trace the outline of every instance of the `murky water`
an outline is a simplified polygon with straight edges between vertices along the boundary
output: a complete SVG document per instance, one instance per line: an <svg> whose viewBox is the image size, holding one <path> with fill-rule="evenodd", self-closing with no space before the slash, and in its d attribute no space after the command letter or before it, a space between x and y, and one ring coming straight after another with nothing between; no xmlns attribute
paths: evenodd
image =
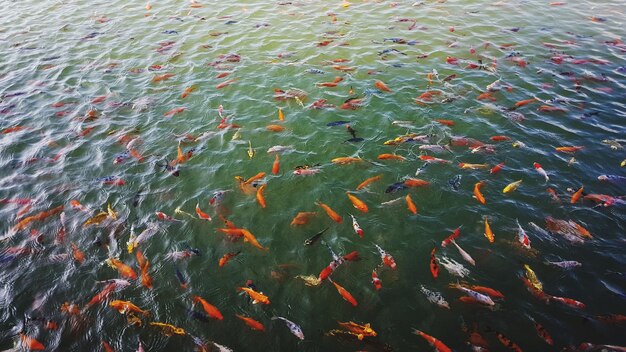
<svg viewBox="0 0 626 352"><path fill-rule="evenodd" d="M77 351L101 349L104 340L116 351L136 351L139 339L147 351L194 350L198 341L213 341L237 351L432 350L413 328L432 335L454 350L466 351L469 332L477 330L493 351L506 350L493 329L528 351L554 351L583 343L625 345L624 322L626 290L624 245L626 181L600 182L598 175L625 176L626 110L623 97L626 72L623 1L569 1L562 5L541 1L506 1L479 3L466 1L368 2L311 1L194 3L164 0L150 4L122 1L21 1L0 1L0 200L0 349L8 349L30 336L50 350ZM328 247L341 256L357 250L361 260L342 263L330 277L354 296L359 306L347 303L328 280L312 288L295 276L318 275L333 259ZM116 257L141 276L92 305L87 304L110 284L98 282L123 277L104 261ZM492 307L467 301L460 290L448 287L457 282L494 288L505 295ZM221 233L224 218L253 233L267 252ZM108 305L114 300L130 301L151 314L136 325ZM371 324L378 336L327 335L346 321ZM248 281L270 298L270 305L252 304L238 289ZM580 238L581 228L546 230L546 217L573 221L589 231L594 238ZM191 310L195 294L218 308L225 319L206 319L199 303ZM470 265L453 245L440 246L456 227L461 227L457 242L476 262ZM126 242L154 225L157 233L129 254ZM143 286L136 250L148 259L153 288ZM528 276L523 264L528 264L543 284L542 291L528 289L520 278ZM429 303L419 286L442 293L450 310ZM385 192L386 188L411 176L431 184ZM449 257L470 271L463 279L450 273L441 265ZM184 329L187 334L167 337L149 322L167 323ZM275 155L266 151L276 145L293 147L279 155L280 171L271 173ZM242 191L234 176L248 178L262 171L267 175ZM306 339L299 341L276 315L300 325ZM298 212L318 212L307 225L289 226ZM344 218L341 224L332 221L315 202L324 202ZM265 325L265 332L251 330L235 313L252 318ZM396 270L382 264L376 244L395 258ZM384 142L411 133L426 137L387 146ZM519 244L516 218L529 237L530 250ZM555 342L551 347L537 333L532 321L542 325ZM368 205L367 214L353 208L348 191ZM201 254L174 261L172 253L193 248ZM434 247L440 270L436 280L428 267ZM351 156L363 159L347 166L331 163L331 159ZM474 186L481 181L486 205L472 198ZM492 244L483 236L485 215L496 237ZM546 262L577 261L583 265L565 270ZM364 231L363 239L354 233L348 213L353 214ZM304 240L329 227L316 244L304 247ZM265 209L259 205L254 192L264 183ZM295 176L294 168L305 165L319 173ZM524 180L516 191L504 194L503 188L516 180ZM383 152L403 156L406 161L377 159ZM381 179L356 192L361 181L379 175ZM374 268L383 284L378 292L371 283ZM585 308L563 303L556 296L584 302ZM196 204L214 219L210 222L197 217ZM240 251L224 267L217 266L221 257ZM102 212L102 223L85 226L85 221ZM61 311L64 302L76 304L80 312ZM416 216L407 211L406 195L416 204ZM572 194L585 185L579 201L571 205ZM539 162L549 177L548 182L532 165ZM485 164L484 168L461 168L458 163ZM554 148L584 146L572 154ZM155 211L174 217L178 221L160 220ZM270 132L267 125L280 125L284 131ZM506 164L497 174L489 171L501 162ZM596 203L594 193L612 196ZM450 163L426 161L428 155Z"/></svg>

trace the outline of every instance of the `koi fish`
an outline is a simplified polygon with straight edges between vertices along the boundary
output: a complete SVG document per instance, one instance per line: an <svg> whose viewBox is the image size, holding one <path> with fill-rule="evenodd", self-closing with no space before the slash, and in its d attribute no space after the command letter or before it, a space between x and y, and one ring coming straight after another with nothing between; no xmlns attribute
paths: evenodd
<svg viewBox="0 0 626 352"><path fill-rule="evenodd" d="M564 297L560 297L556 296L548 295L549 300L554 300L562 303L576 308L583 309L586 307L585 304L579 301L570 298Z"/></svg>
<svg viewBox="0 0 626 352"><path fill-rule="evenodd" d="M458 166L462 169L470 169L474 170L481 169L488 169L490 165L486 164L475 164L463 163L459 163Z"/></svg>
<svg viewBox="0 0 626 352"><path fill-rule="evenodd" d="M362 212L366 213L368 212L368 208L366 204L358 198L347 191L346 194L353 205L354 207Z"/></svg>
<svg viewBox="0 0 626 352"><path fill-rule="evenodd" d="M304 241L304 245L306 246L314 244L329 228L330 227L326 227L326 228L314 235Z"/></svg>
<svg viewBox="0 0 626 352"><path fill-rule="evenodd" d="M199 296L195 296L194 294L193 299L193 303L200 303L202 306L204 310L209 316L210 317L219 320L223 320L223 317L220 311L214 306L209 303L201 297Z"/></svg>
<svg viewBox="0 0 626 352"><path fill-rule="evenodd" d="M302 330L300 326L289 320L283 317L277 316L275 316L270 319L275 320L282 320L284 321L291 332L293 334L298 338L301 340L304 340L304 335Z"/></svg>
<svg viewBox="0 0 626 352"><path fill-rule="evenodd" d="M558 152L560 152L572 154L585 148L583 147L585 146L563 146L561 147L557 147L554 149Z"/></svg>
<svg viewBox="0 0 626 352"><path fill-rule="evenodd" d="M469 285L471 286L464 285L464 287L468 288L477 292L485 294L493 298L498 299L503 299L505 298L503 294L499 291L488 287L473 285Z"/></svg>
<svg viewBox="0 0 626 352"><path fill-rule="evenodd" d="M71 242L70 245L71 245L72 253L74 260L81 264L84 262L85 258L84 253L78 249L78 248L74 242Z"/></svg>
<svg viewBox="0 0 626 352"><path fill-rule="evenodd" d="M412 200L409 194L407 194L405 198L407 205L407 209L412 213L415 215L417 214L417 210L416 206Z"/></svg>
<svg viewBox="0 0 626 352"><path fill-rule="evenodd" d="M221 89L224 88L237 81L237 79L232 79L225 81L218 84L217 84L215 88L217 89Z"/></svg>
<svg viewBox="0 0 626 352"><path fill-rule="evenodd" d="M523 181L524 180L519 180L509 184L503 189L503 193L508 194L506 193L510 193L514 191L520 186Z"/></svg>
<svg viewBox="0 0 626 352"><path fill-rule="evenodd" d="M150 265L147 259L143 256L142 252L138 250L136 254L136 258L140 269L142 285L147 288L151 289L153 287L152 283L152 279L148 273L148 272Z"/></svg>
<svg viewBox="0 0 626 352"><path fill-rule="evenodd" d="M480 203L484 205L486 204L486 201L483 195L480 190L483 185L484 185L484 181L480 181L475 184L473 192L474 196L472 197L474 198Z"/></svg>
<svg viewBox="0 0 626 352"><path fill-rule="evenodd" d="M335 158L330 161L334 164L345 165L363 161L364 160L358 157L338 157L340 158Z"/></svg>
<svg viewBox="0 0 626 352"><path fill-rule="evenodd" d="M430 345L434 347L436 351L441 352L452 352L452 350L441 341L432 336L429 335L419 330L415 329L413 329L413 333L425 339Z"/></svg>
<svg viewBox="0 0 626 352"><path fill-rule="evenodd" d="M375 245L381 256L383 264L386 265L395 270L396 268L396 264L394 258L385 251L379 246Z"/></svg>
<svg viewBox="0 0 626 352"><path fill-rule="evenodd" d="M454 240L459 237L460 233L460 228L462 227L457 227L452 233L452 234L442 241L441 245L442 247L446 247L449 244Z"/></svg>
<svg viewBox="0 0 626 352"><path fill-rule="evenodd" d="M545 181L546 183L549 182L549 178L546 172L541 166L539 163L534 162L533 165L537 172L545 178Z"/></svg>
<svg viewBox="0 0 626 352"><path fill-rule="evenodd" d="M240 229L242 234L244 238L244 242L248 242L255 247L261 250L265 251L269 251L269 249L264 247L258 243L257 239L256 238L251 232L246 229L241 228L243 229Z"/></svg>
<svg viewBox="0 0 626 352"><path fill-rule="evenodd" d="M175 115L181 113L187 109L184 107L177 107L170 110L165 113L164 112L164 116L170 117Z"/></svg>
<svg viewBox="0 0 626 352"><path fill-rule="evenodd" d="M243 316L239 314L235 314L236 317L240 319L249 327L254 330L262 331L265 332L265 327L259 322L251 318Z"/></svg>
<svg viewBox="0 0 626 352"><path fill-rule="evenodd" d="M171 216L159 211L155 212L155 214L159 220L163 220L177 222L183 222L180 220L176 219Z"/></svg>
<svg viewBox="0 0 626 352"><path fill-rule="evenodd" d="M492 231L488 222L488 218L486 216L485 219L485 227L484 234L490 243L494 243L494 241L495 237Z"/></svg>
<svg viewBox="0 0 626 352"><path fill-rule="evenodd" d="M387 92L391 92L391 91L385 83L379 80L374 83L374 86L380 90L380 91Z"/></svg>
<svg viewBox="0 0 626 352"><path fill-rule="evenodd" d="M242 291L248 294L248 295L252 300L262 304L269 305L270 301L268 297L250 288L246 287L240 287L236 289L238 290L236 291Z"/></svg>
<svg viewBox="0 0 626 352"><path fill-rule="evenodd" d="M62 212L65 206L61 205L60 206L41 212L35 215L26 217L17 223L12 229L13 231L17 231L25 229L28 225L34 221L42 221L49 217L57 214Z"/></svg>
<svg viewBox="0 0 626 352"><path fill-rule="evenodd" d="M485 305L494 306L495 302L487 295L478 292L468 288L464 287L459 284L450 284L449 287L457 289L468 295L470 297Z"/></svg>
<svg viewBox="0 0 626 352"><path fill-rule="evenodd" d="M29 350L39 351L40 350L45 350L45 346L34 338L28 336L23 333L20 332L20 341L22 345L25 348Z"/></svg>
<svg viewBox="0 0 626 352"><path fill-rule="evenodd" d="M188 281L183 272L181 271L177 268L175 268L175 274L179 282L181 289L186 290L188 286Z"/></svg>
<svg viewBox="0 0 626 352"><path fill-rule="evenodd" d="M365 336L376 337L377 333L372 329L370 324L368 323L364 325L358 324L354 322L350 321L351 322L338 322L339 326L341 327L351 334L356 336L361 342Z"/></svg>
<svg viewBox="0 0 626 352"><path fill-rule="evenodd" d="M357 221L355 217L351 214L349 214L352 220L352 225L355 232L359 237L363 238L364 233Z"/></svg>
<svg viewBox="0 0 626 352"><path fill-rule="evenodd" d="M305 283L305 285L310 286L318 286L322 281L317 277L313 275L305 276L299 275L294 278L297 278L302 279Z"/></svg>
<svg viewBox="0 0 626 352"><path fill-rule="evenodd" d="M104 262L112 268L118 270L118 272L122 277L134 280L138 277L135 271L129 266L124 263L118 259L114 258L109 258Z"/></svg>
<svg viewBox="0 0 626 352"><path fill-rule="evenodd" d="M581 188L572 195L570 203L573 204L575 204L580 198L583 192L584 188L582 185Z"/></svg>
<svg viewBox="0 0 626 352"><path fill-rule="evenodd" d="M420 285L420 289L421 291L426 297L428 301L438 306L443 308L450 309L449 304L443 297L440 292L432 291L428 289L422 285Z"/></svg>
<svg viewBox="0 0 626 352"><path fill-rule="evenodd" d="M529 265L525 264L524 263L525 275L528 280L537 291L543 291L543 286L541 282L538 279L535 273L530 267Z"/></svg>
<svg viewBox="0 0 626 352"><path fill-rule="evenodd" d="M452 259L448 258L444 256L440 260L441 265L452 275L460 277L464 277L468 275L470 273L468 269L467 269L461 264Z"/></svg>
<svg viewBox="0 0 626 352"><path fill-rule="evenodd" d="M185 99L191 92L195 91L197 87L196 85L192 85L192 86L185 88L183 92L181 94L181 99Z"/></svg>
<svg viewBox="0 0 626 352"><path fill-rule="evenodd" d="M475 262L473 258L465 251L453 240L451 240L451 242L457 249L463 258L465 260L472 265L475 266Z"/></svg>
<svg viewBox="0 0 626 352"><path fill-rule="evenodd" d="M433 278L437 279L439 271L439 267L436 256L435 257L436 248L435 246L431 252L430 259L430 270L433 277Z"/></svg>
<svg viewBox="0 0 626 352"><path fill-rule="evenodd" d="M522 352L522 351L521 347L512 341L504 335L502 333L488 329L488 331L493 331L500 342L506 347L512 351L517 352Z"/></svg>
<svg viewBox="0 0 626 352"><path fill-rule="evenodd" d="M551 265L559 267L563 269L568 269L582 266L582 263L581 263L577 261L563 261L557 262L547 261L544 263Z"/></svg>
<svg viewBox="0 0 626 352"><path fill-rule="evenodd" d="M210 215L202 211L199 206L199 203L197 203L195 210L199 218L204 220L211 221L212 221L212 219Z"/></svg>
<svg viewBox="0 0 626 352"><path fill-rule="evenodd" d="M256 197L257 202L259 203L262 208L265 208L266 206L266 202L263 193L265 189L266 185L267 184L263 184L263 185L257 188Z"/></svg>
<svg viewBox="0 0 626 352"><path fill-rule="evenodd" d="M155 76L152 80L153 83L155 83L163 81L175 76L175 74L170 73L166 73L164 74Z"/></svg>
<svg viewBox="0 0 626 352"><path fill-rule="evenodd" d="M327 205L321 202L316 202L315 204L321 207L327 214L332 220L338 223L342 223L343 221L342 217Z"/></svg>
<svg viewBox="0 0 626 352"><path fill-rule="evenodd" d="M277 175L278 175L280 169L279 156L280 155L276 154L275 159L273 163L272 170L272 174Z"/></svg>
<svg viewBox="0 0 626 352"><path fill-rule="evenodd" d="M358 304L354 297L346 290L341 286L329 278L329 281L334 285L338 292L343 298L345 300L351 304L352 304L355 308Z"/></svg>
<svg viewBox="0 0 626 352"><path fill-rule="evenodd" d="M236 256L242 252L240 251L236 252L231 252L224 254L225 255L221 257L219 261L219 267L223 267L228 261Z"/></svg>
<svg viewBox="0 0 626 352"><path fill-rule="evenodd" d="M142 315L146 316L150 314L148 311L140 309L140 308L131 302L129 301L114 300L108 305L122 314L129 313L129 312L134 313L142 314Z"/></svg>
<svg viewBox="0 0 626 352"><path fill-rule="evenodd" d="M528 249L532 248L530 246L530 240L526 233L523 229L519 223L519 222L516 218L516 222L518 226L518 239L524 248Z"/></svg>
<svg viewBox="0 0 626 352"><path fill-rule="evenodd" d="M294 226L303 225L307 224L312 217L316 216L317 212L299 212L294 218L289 225Z"/></svg>
<svg viewBox="0 0 626 352"><path fill-rule="evenodd" d="M376 270L372 270L372 275L371 273L372 279L372 283L377 291L381 289L382 287L382 282L379 278L376 272Z"/></svg>
<svg viewBox="0 0 626 352"><path fill-rule="evenodd" d="M382 177L382 175L376 175L378 176L374 176L367 179L361 183L356 187L356 190L359 190L376 181L380 180Z"/></svg>
<svg viewBox="0 0 626 352"><path fill-rule="evenodd" d="M150 322L149 324L150 326L154 326L160 328L162 333L166 336L179 335L185 335L186 333L184 329L182 328L177 327L173 325L159 322Z"/></svg>

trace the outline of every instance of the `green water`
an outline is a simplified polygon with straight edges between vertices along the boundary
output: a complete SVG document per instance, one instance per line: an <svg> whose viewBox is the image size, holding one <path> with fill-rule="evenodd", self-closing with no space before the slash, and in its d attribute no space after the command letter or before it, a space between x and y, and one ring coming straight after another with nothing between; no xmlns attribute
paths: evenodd
<svg viewBox="0 0 626 352"><path fill-rule="evenodd" d="M15 346L21 332L40 341L48 350L77 351L100 349L104 340L117 351L136 351L139 339L147 351L194 350L193 336L210 346L210 340L238 351L432 350L426 341L412 332L415 328L435 337L456 351L470 351L462 325L480 332L494 352L507 350L487 328L501 332L525 351L554 351L586 343L624 346L623 323L608 323L600 318L613 314L626 314L624 264L625 205L619 197L607 208L586 199L570 205L571 192L583 186L585 194L625 195L626 183L599 182L598 175L624 175L626 136L624 94L626 71L623 19L624 1L572 1L553 7L546 1L505 1L486 3L463 1L420 2L356 1L344 7L340 1L213 2L194 8L184 1L160 1L148 11L145 3L120 1L0 1L0 130L0 239L0 350ZM149 261L154 288L143 287L140 279L75 317L59 311L65 301L83 308L105 285L97 282L121 277L103 262L113 255L139 272L135 255L127 252L126 241L156 222L160 231L138 247ZM330 282L309 288L296 275L316 275L334 259L324 243L304 247L303 241L327 227L321 240L341 256L357 250L362 260L342 263L331 277L358 300L357 308L344 301ZM422 142L387 146L382 143L408 133L428 136L429 144L446 145L452 137L468 137L494 146L491 153L459 146L437 153L418 149ZM578 222L594 236L580 245L535 229L529 221L544 229L546 216ZM458 281L494 288L506 295L492 308L460 302L461 292L447 286ZM550 305L532 296L520 280L528 263L549 295L572 298L587 305L582 310L551 300ZM240 190L234 176L249 177L264 171L266 209ZM223 226L218 214L251 231L268 253L241 241L231 241L217 229ZM129 301L150 312L141 327L129 326L125 317L107 305L113 299ZM201 296L220 310L225 319L202 322L189 315L193 295ZM471 271L460 279L441 266L437 280L429 270L430 252L436 246L438 259L451 258ZM371 324L377 337L327 336L345 321ZM254 305L236 290L249 280L272 300L269 306ZM29 217L63 204L65 222L56 214L17 230L18 212ZM441 241L462 225L457 243L477 261L475 266L466 263L453 246L441 247ZM193 157L180 165L178 178L159 165L176 159L179 140L184 153L192 149ZM410 176L426 180L430 186L385 193L387 187ZM119 218L85 228L83 223L111 203ZM186 336L165 337L150 321L165 322L187 330ZM441 293L450 305L449 311L428 302L419 285ZM280 155L280 174L271 174L274 156L266 151L275 144L294 148ZM275 99L275 89L305 91L305 101ZM302 327L306 339L300 342L275 315L287 318ZM173 262L168 253L197 247L201 255ZM296 213L318 212L307 226L289 226ZM113 161L135 137L132 149L143 156L142 162L128 155L120 164ZM334 223L315 202L323 201L343 217L343 224ZM249 316L265 325L266 332L252 331L235 314ZM349 190L369 206L367 214L355 210L345 194ZM528 234L532 250L523 249L517 241L517 219ZM376 243L396 259L397 269L382 266ZM419 214L410 214L404 200L389 206L380 204L410 194ZM533 318L551 334L555 346L549 346L535 333ZM293 175L296 166L319 164L320 173L308 176ZM577 260L583 266L563 271L545 261ZM476 99L498 78L503 89L492 92L494 101ZM333 121L348 121L362 142L350 142L346 125L326 126ZM330 159L356 155L365 161L348 165L334 165ZM472 199L473 185L482 180L485 206ZM350 97L365 99L355 111L338 108ZM197 144L180 138L184 135L198 136L205 131L217 134ZM97 179L113 175L126 180L123 186L105 185ZM348 213L354 214L365 233L362 239L354 233ZM491 245L483 235L485 215L496 237ZM428 164L418 158L424 154L448 160L449 164ZM406 162L376 159L382 152L406 156ZM196 203L214 218L210 223L194 216ZM72 259L71 241L85 253L83 264ZM415 99L427 91L439 91L429 103L417 104ZM516 102L535 97L541 100L515 109L517 119L509 112ZM221 269L217 263L225 253L242 251ZM523 183L514 193L502 194L503 187L522 178ZM221 115L242 128L217 129ZM375 267L384 287L376 292L370 278ZM216 191L227 191L219 207L208 202ZM559 146L584 146L573 155L555 151ZM359 182L379 174L382 178L357 192ZM460 169L460 163L488 164L488 169ZM548 183L532 166L538 161L551 177ZM159 221L154 214L159 210L181 221ZM336 108L310 109L319 98ZM178 267L189 283L183 290L175 273ZM373 84L380 79L392 92L380 92ZM265 130L270 123L284 126L282 133ZM539 111L541 105L563 108L564 112ZM562 202L551 200L547 187L556 190ZM503 161L506 166L496 175L488 170ZM159 83L152 79L167 72L175 75ZM336 88L319 86L341 76ZM171 117L163 115L179 106L186 110ZM44 329L47 319L59 324L56 330ZM88 211L73 208L69 201L78 200ZM448 181L461 174L458 191ZM507 135L511 140L492 142L494 135ZM191 85L196 87L184 100L180 94ZM481 59L486 69L467 68ZM454 126L439 124L435 119L454 120ZM219 56L239 54L238 63ZM338 71L332 65L349 66L353 71ZM29 198L30 209L14 201ZM217 90L216 85L232 79L232 84ZM278 109L285 113L285 121L278 121ZM614 149L602 140L618 141ZM98 118L84 118L93 109ZM249 142L256 154L248 158Z"/></svg>

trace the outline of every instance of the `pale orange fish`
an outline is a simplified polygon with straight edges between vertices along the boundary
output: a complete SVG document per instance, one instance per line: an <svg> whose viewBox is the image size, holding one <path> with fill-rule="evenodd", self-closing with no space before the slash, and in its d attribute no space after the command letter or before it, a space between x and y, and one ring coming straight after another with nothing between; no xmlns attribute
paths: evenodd
<svg viewBox="0 0 626 352"><path fill-rule="evenodd" d="M365 187L371 183L380 180L382 177L382 175L376 175L378 176L371 177L367 179L361 183L356 187L356 190L359 190Z"/></svg>
<svg viewBox="0 0 626 352"><path fill-rule="evenodd" d="M153 83L160 82L168 79L175 76L175 74L170 73L166 73L164 74L155 76L152 80Z"/></svg>
<svg viewBox="0 0 626 352"><path fill-rule="evenodd" d="M315 204L319 206L323 209L324 209L328 216L334 221L338 223L342 223L343 219L341 219L343 218L327 205L321 202L316 202Z"/></svg>
<svg viewBox="0 0 626 352"><path fill-rule="evenodd" d="M291 223L290 225L293 226L304 225L308 223L311 218L317 215L317 213L315 212L299 212L294 218Z"/></svg>
<svg viewBox="0 0 626 352"><path fill-rule="evenodd" d="M281 132L285 130L284 126L273 124L271 125L266 126L266 129L271 132Z"/></svg>
<svg viewBox="0 0 626 352"><path fill-rule="evenodd" d="M255 247L261 250L265 251L269 251L269 249L264 247L258 243L257 239L256 238L251 232L246 229L241 228L241 232L244 237L244 242L248 242Z"/></svg>
<svg viewBox="0 0 626 352"><path fill-rule="evenodd" d="M278 175L280 169L279 156L277 153L275 156L275 160L273 163L272 170L272 174L277 175Z"/></svg>
<svg viewBox="0 0 626 352"><path fill-rule="evenodd" d="M382 160L397 160L404 161L407 159L404 157L399 155L386 153L385 153L378 155L377 159Z"/></svg>
<svg viewBox="0 0 626 352"><path fill-rule="evenodd" d="M358 198L348 192L346 192L347 195L349 199L352 203L354 207L362 212L366 213L368 212L368 208L366 204Z"/></svg>
<svg viewBox="0 0 626 352"><path fill-rule="evenodd" d="M195 91L197 87L196 85L192 85L192 86L185 88L183 92L181 94L181 99L183 99L187 97L191 92Z"/></svg>
<svg viewBox="0 0 626 352"><path fill-rule="evenodd" d="M216 85L216 89L221 89L228 86L229 85L235 82L236 82L237 79L231 79L220 83Z"/></svg>

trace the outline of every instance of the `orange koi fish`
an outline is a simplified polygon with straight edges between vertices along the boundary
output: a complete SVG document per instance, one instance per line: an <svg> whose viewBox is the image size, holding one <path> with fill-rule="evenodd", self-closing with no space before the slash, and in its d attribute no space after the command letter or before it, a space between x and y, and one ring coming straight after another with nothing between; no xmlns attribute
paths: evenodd
<svg viewBox="0 0 626 352"><path fill-rule="evenodd" d="M197 203L195 210L199 218L202 219L209 221L212 221L212 219L210 215L202 211L199 206L199 203Z"/></svg>
<svg viewBox="0 0 626 352"><path fill-rule="evenodd" d="M374 83L375 87L379 89L380 91L387 92L391 92L391 91L385 83L379 80Z"/></svg>
<svg viewBox="0 0 626 352"><path fill-rule="evenodd" d="M22 126L15 126L7 128L2 131L3 134L9 134L7 133L17 132L26 129L26 127Z"/></svg>
<svg viewBox="0 0 626 352"><path fill-rule="evenodd" d="M529 104L532 103L536 102L537 100L536 98L532 98L530 99L522 100L515 103L515 107L521 107Z"/></svg>
<svg viewBox="0 0 626 352"><path fill-rule="evenodd" d="M196 303L200 303L207 314L212 318L219 320L223 320L223 317L220 311L214 306L210 304L200 296L193 296L193 302Z"/></svg>
<svg viewBox="0 0 626 352"><path fill-rule="evenodd" d="M45 350L45 346L34 338L24 335L26 334L20 333L20 339L21 343L26 349L31 350L39 351L40 350Z"/></svg>
<svg viewBox="0 0 626 352"><path fill-rule="evenodd" d="M371 177L367 179L361 183L356 187L356 190L359 190L376 181L380 180L382 177L382 175L376 175L378 176Z"/></svg>
<svg viewBox="0 0 626 352"><path fill-rule="evenodd" d="M84 308L83 311L87 310L87 309L96 304L107 298L110 294L116 290L117 286L118 285L114 282L107 284L103 289L90 300ZM68 304L68 312L70 312L69 309L70 309L74 310Z"/></svg>
<svg viewBox="0 0 626 352"><path fill-rule="evenodd" d="M244 181L243 182L244 185L250 184L253 182L263 178L267 174L264 172L259 172L259 173L255 175Z"/></svg>
<svg viewBox="0 0 626 352"><path fill-rule="evenodd" d="M137 313L146 316L150 314L148 311L140 309L140 308L131 302L129 301L113 300L115 301L110 302L109 306L121 313L124 314L128 312Z"/></svg>
<svg viewBox="0 0 626 352"><path fill-rule="evenodd" d="M266 130L267 130L271 132L281 132L285 130L284 126L273 124L266 126Z"/></svg>
<svg viewBox="0 0 626 352"><path fill-rule="evenodd" d="M407 194L405 198L407 205L407 209L412 213L415 215L417 214L417 210L416 206L412 200L409 194Z"/></svg>
<svg viewBox="0 0 626 352"><path fill-rule="evenodd" d="M103 348L105 352L114 352L114 351L110 345L110 344L103 340L101 340L101 343Z"/></svg>
<svg viewBox="0 0 626 352"><path fill-rule="evenodd" d="M261 250L265 251L269 251L269 249L264 247L258 243L258 242L256 238L251 232L246 229L242 228L240 233L242 233L244 238L244 242L248 242L255 247Z"/></svg>
<svg viewBox="0 0 626 352"><path fill-rule="evenodd" d="M321 202L316 202L315 204L321 207L327 214L332 220L338 223L342 223L343 221L342 217L327 205Z"/></svg>
<svg viewBox="0 0 626 352"><path fill-rule="evenodd" d="M282 110L282 109L279 108L278 111L278 117L280 121L284 121L285 117L284 118L284 114Z"/></svg>
<svg viewBox="0 0 626 352"><path fill-rule="evenodd" d="M335 158L331 160L332 163L337 164L344 165L353 163L357 162L361 162L364 160L358 157L338 157L340 158Z"/></svg>
<svg viewBox="0 0 626 352"><path fill-rule="evenodd" d="M263 325L259 322L251 318L247 317L237 314L235 314L236 317L240 319L253 330L257 330L265 332L265 329Z"/></svg>
<svg viewBox="0 0 626 352"><path fill-rule="evenodd" d="M477 96L476 100L487 100L494 101L498 100L490 93L492 92L486 92Z"/></svg>
<svg viewBox="0 0 626 352"><path fill-rule="evenodd" d="M197 87L196 85L192 85L192 86L185 88L183 92L181 94L181 99L185 99L191 92L195 91Z"/></svg>
<svg viewBox="0 0 626 352"><path fill-rule="evenodd" d="M304 225L308 223L310 219L316 215L318 213L314 212L299 212L294 218L289 225L293 226Z"/></svg>
<svg viewBox="0 0 626 352"><path fill-rule="evenodd" d="M502 141L506 141L511 140L511 138L507 136L501 135L498 135L490 137L491 140L494 141L498 142Z"/></svg>
<svg viewBox="0 0 626 352"><path fill-rule="evenodd" d="M133 280L137 278L137 275L135 271L129 266L125 264L118 259L114 258L110 258L106 260L106 263L113 268L118 270L118 272L122 277L131 279Z"/></svg>
<svg viewBox="0 0 626 352"><path fill-rule="evenodd" d="M280 169L279 156L277 153L275 156L275 160L273 163L272 170L272 174L277 175L278 175Z"/></svg>
<svg viewBox="0 0 626 352"><path fill-rule="evenodd" d="M382 160L395 160L406 161L406 158L402 156L394 154L385 153L378 155L377 159Z"/></svg>
<svg viewBox="0 0 626 352"><path fill-rule="evenodd" d="M220 83L216 85L216 89L220 89L224 88L237 81L237 79L231 79Z"/></svg>
<svg viewBox="0 0 626 352"><path fill-rule="evenodd" d="M263 191L265 190L266 184L264 184L258 188L256 194L256 199L262 208L264 208L266 207L266 203L265 199L263 195Z"/></svg>
<svg viewBox="0 0 626 352"><path fill-rule="evenodd" d="M219 264L219 267L222 267L227 264L228 261L234 257L241 253L241 251L237 251L239 252L231 252L224 254L225 255L221 257L218 264Z"/></svg>
<svg viewBox="0 0 626 352"><path fill-rule="evenodd" d="M563 146L561 147L557 147L554 149L558 152L569 153L574 153L583 149L584 149L584 146Z"/></svg>
<svg viewBox="0 0 626 352"><path fill-rule="evenodd" d="M404 185L408 187L419 187L426 186L430 185L430 182L424 180L412 178L409 178L404 181Z"/></svg>
<svg viewBox="0 0 626 352"><path fill-rule="evenodd" d="M43 211L35 215L27 217L18 222L13 228L13 231L23 230L29 224L34 221L42 221L49 217L57 214L63 211L64 207L65 206L61 205L60 206L53 208L49 210Z"/></svg>
<svg viewBox="0 0 626 352"><path fill-rule="evenodd" d="M147 288L151 289L153 287L152 283L152 279L148 273L148 272L150 265L148 261L144 256L140 250L138 250L136 254L136 258L140 269L142 285Z"/></svg>
<svg viewBox="0 0 626 352"><path fill-rule="evenodd" d="M438 158L432 156L424 155L420 155L419 159L428 163L451 163L451 161Z"/></svg>
<svg viewBox="0 0 626 352"><path fill-rule="evenodd" d="M565 112L569 111L567 109L553 106L545 105L541 105L537 110L541 112Z"/></svg>
<svg viewBox="0 0 626 352"><path fill-rule="evenodd" d="M347 195L349 199L352 203L354 207L362 212L366 213L368 212L368 208L366 204L358 198L348 192L346 192Z"/></svg>
<svg viewBox="0 0 626 352"><path fill-rule="evenodd" d="M78 249L78 248L74 242L72 242L70 243L72 250L73 258L78 262L81 264L84 262L85 258L84 253Z"/></svg>
<svg viewBox="0 0 626 352"><path fill-rule="evenodd" d="M155 76L152 80L153 83L160 82L168 79L175 76L175 74L170 73L166 73L164 74Z"/></svg>
<svg viewBox="0 0 626 352"><path fill-rule="evenodd" d="M270 304L270 301L268 297L250 288L244 287L240 287L236 290L238 291L242 291L248 294L249 297L253 300L263 304L268 305Z"/></svg>
<svg viewBox="0 0 626 352"><path fill-rule="evenodd" d="M443 119L437 119L433 120L441 124L451 127L455 125L455 122L453 120Z"/></svg>
<svg viewBox="0 0 626 352"><path fill-rule="evenodd" d="M488 222L488 218L486 216L485 219L485 227L484 234L490 243L494 243L494 241L495 237L492 231Z"/></svg>
<svg viewBox="0 0 626 352"><path fill-rule="evenodd" d="M358 305L358 304L354 297L346 290L341 286L329 278L328 279L335 287L339 293L344 299L355 307Z"/></svg>
<svg viewBox="0 0 626 352"><path fill-rule="evenodd" d="M582 185L581 188L572 195L570 203L573 204L574 204L580 199L583 192L584 188Z"/></svg>
<svg viewBox="0 0 626 352"><path fill-rule="evenodd" d="M474 198L479 202L484 205L486 204L486 201L483 195L480 190L484 183L485 182L481 181L475 184L473 192L474 196L472 197Z"/></svg>
<svg viewBox="0 0 626 352"><path fill-rule="evenodd" d="M173 116L182 112L186 110L186 108L184 107L176 107L165 113L164 116L169 116L167 117Z"/></svg>
<svg viewBox="0 0 626 352"><path fill-rule="evenodd" d="M452 352L452 350L439 340L419 330L415 329L414 329L413 333L425 339L430 345L434 347L436 351L441 352Z"/></svg>

